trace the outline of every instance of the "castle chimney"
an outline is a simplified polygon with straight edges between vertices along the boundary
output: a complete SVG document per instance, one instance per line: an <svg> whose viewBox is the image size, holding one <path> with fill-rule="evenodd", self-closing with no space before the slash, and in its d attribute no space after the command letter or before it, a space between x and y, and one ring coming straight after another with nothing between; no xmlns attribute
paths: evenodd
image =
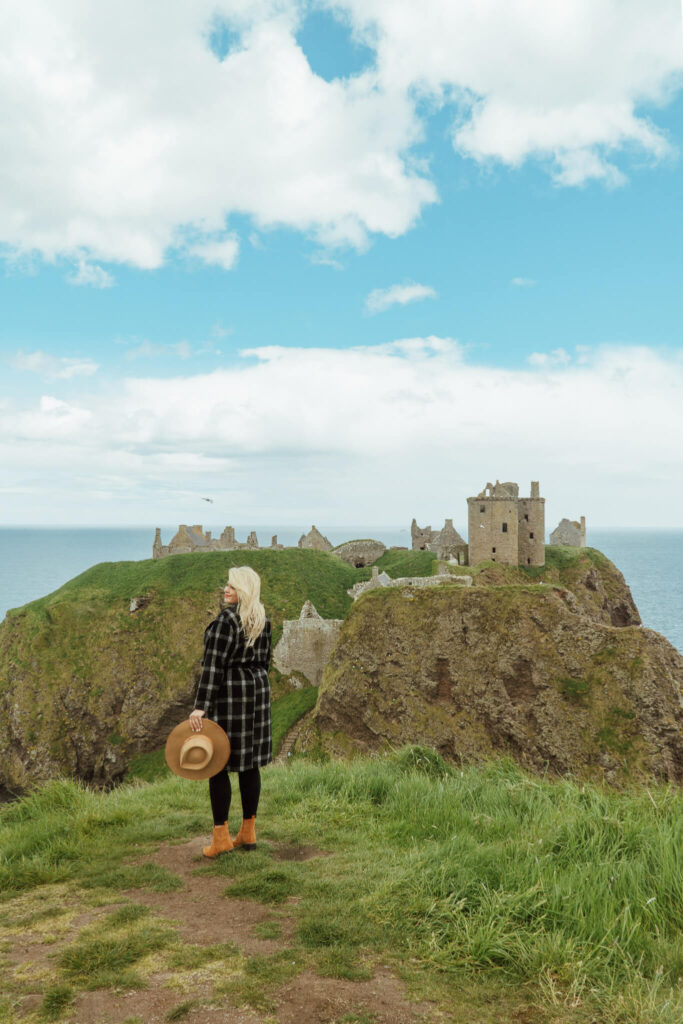
<svg viewBox="0 0 683 1024"><path fill-rule="evenodd" d="M540 485L538 481L531 481L531 488L530 495L531 499L540 497Z"/></svg>

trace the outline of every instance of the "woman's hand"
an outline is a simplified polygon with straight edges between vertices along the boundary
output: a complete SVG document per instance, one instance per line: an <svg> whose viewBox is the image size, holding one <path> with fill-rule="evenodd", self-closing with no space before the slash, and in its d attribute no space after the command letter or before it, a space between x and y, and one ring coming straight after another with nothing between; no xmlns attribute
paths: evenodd
<svg viewBox="0 0 683 1024"><path fill-rule="evenodd" d="M205 713L203 710L196 709L191 712L189 719L192 731L197 732L202 731L202 722L201 720Z"/></svg>

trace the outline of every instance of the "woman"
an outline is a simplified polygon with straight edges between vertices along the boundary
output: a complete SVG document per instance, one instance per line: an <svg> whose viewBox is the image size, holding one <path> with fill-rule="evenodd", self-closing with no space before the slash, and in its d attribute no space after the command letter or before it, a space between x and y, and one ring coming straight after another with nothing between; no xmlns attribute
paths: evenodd
<svg viewBox="0 0 683 1024"><path fill-rule="evenodd" d="M226 767L209 779L209 790L214 823L212 844L203 850L205 857L214 857L237 846L249 850L256 848L255 822L261 786L259 768L272 760L272 747L268 669L271 651L271 627L260 599L260 576L250 567L232 567L224 593L226 606L205 631L203 667L196 694L195 707L189 718L192 730L200 732L204 715L219 723L230 739L230 756ZM227 820L232 796L228 770L237 771L243 812L242 825L233 843L229 834Z"/></svg>

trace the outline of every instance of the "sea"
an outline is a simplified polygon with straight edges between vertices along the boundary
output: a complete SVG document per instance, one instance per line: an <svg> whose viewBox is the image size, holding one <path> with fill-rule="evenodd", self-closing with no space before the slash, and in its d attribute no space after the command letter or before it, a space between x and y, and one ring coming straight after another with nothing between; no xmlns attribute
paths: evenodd
<svg viewBox="0 0 683 1024"><path fill-rule="evenodd" d="M0 527L0 621L8 611L50 593L94 564L111 561L147 559L151 557L154 530L148 527L110 527L46 528ZM588 529L587 544L603 552L621 571L630 587L644 625L664 635L679 651L683 652L683 529L620 529ZM334 545L358 537L375 537L387 545L410 546L410 531L394 526L379 527L360 524L324 529L325 534ZM301 534L308 530L272 524L256 528L260 543L266 547L275 533L285 546L295 546ZM176 532L177 526L162 527L162 540L166 544ZM237 539L245 541L252 527L235 526ZM217 537L225 524L207 525ZM462 526L456 527L464 537L467 532Z"/></svg>

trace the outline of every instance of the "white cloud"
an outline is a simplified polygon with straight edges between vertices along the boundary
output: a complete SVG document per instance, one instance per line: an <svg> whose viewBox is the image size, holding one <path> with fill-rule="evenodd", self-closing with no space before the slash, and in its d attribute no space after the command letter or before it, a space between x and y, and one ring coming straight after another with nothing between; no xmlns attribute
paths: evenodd
<svg viewBox="0 0 683 1024"><path fill-rule="evenodd" d="M237 365L201 375L171 378L131 378L115 392L76 404L45 397L38 408L7 407L0 412L5 487L31 487L37 482L61 503L70 500L75 521L92 491L113 491L118 513L129 521L161 519L156 510L186 507L172 495L194 490L214 496L226 522L245 520L257 510L283 522L297 516L316 522L409 522L412 516L446 515L464 519L464 497L479 491L487 479L540 479L554 521L580 507L592 523L657 525L660 510L652 507L649 494L666 487L670 509L683 502L683 477L679 439L683 434L683 362L646 348L605 348L579 354L583 362L567 362L560 349L529 369L515 370L467 364L456 340L432 337L400 340L389 345L344 349L264 348L248 351Z"/></svg>
<svg viewBox="0 0 683 1024"><path fill-rule="evenodd" d="M436 292L432 287L414 283L402 285L397 284L384 289L375 289L368 296L365 304L367 312L374 313L381 312L396 304L403 305L413 302L436 297Z"/></svg>
<svg viewBox="0 0 683 1024"><path fill-rule="evenodd" d="M78 263L77 269L72 274L67 277L68 282L74 285L81 286L90 286L101 289L112 287L115 283L114 278L109 272L105 271L102 267L89 263L85 260L81 259Z"/></svg>
<svg viewBox="0 0 683 1024"><path fill-rule="evenodd" d="M528 278L522 277L515 277L511 279L511 284L516 287L532 287L536 285L536 280Z"/></svg>
<svg viewBox="0 0 683 1024"><path fill-rule="evenodd" d="M208 241L194 244L189 247L188 251L208 264L218 266L228 271L233 268L237 260L239 252L239 242L236 236L232 235L230 237L220 240Z"/></svg>
<svg viewBox="0 0 683 1024"><path fill-rule="evenodd" d="M497 160L515 168L531 157L547 161L558 184L580 185L593 178L617 186L626 176L613 162L624 149L636 147L656 161L671 152L668 140L648 116L637 113L639 106L664 103L682 83L681 8L669 0L574 0L555 4L544 0L489 0L475 5L467 0L426 0L418 5L411 0L329 0L329 4L349 11L357 32L376 37L379 80L387 91L414 88L424 94L451 100L460 108L453 126L453 144L458 151L479 161Z"/></svg>
<svg viewBox="0 0 683 1024"><path fill-rule="evenodd" d="M92 376L99 368L98 364L89 358L56 357L39 351L27 353L20 350L13 356L8 358L6 362L15 369L38 374L45 377L61 379L69 379L79 376Z"/></svg>
<svg viewBox="0 0 683 1024"><path fill-rule="evenodd" d="M246 4L243 0L175 0L162 6L125 0L113 4L74 4L64 0L27 0L0 8L0 29L4 55L0 70L0 103L7 113L3 144L3 188L0 195L0 240L13 250L37 252L49 260L63 254L148 268L160 267L167 251L184 249L221 266L232 266L237 251L234 239L220 241L232 212L250 215L258 232L281 224L312 234L326 244L364 245L370 233L402 234L414 223L425 203L435 201L435 188L404 156L422 132L409 97L383 93L371 73L359 80L327 82L313 73L294 36L303 9L286 0ZM217 15L240 31L240 43L221 61L208 45L209 27Z"/></svg>
<svg viewBox="0 0 683 1024"><path fill-rule="evenodd" d="M532 353L528 358L529 364L536 367L546 367L567 366L571 361L571 357L565 349L561 348L557 348L548 353Z"/></svg>
<svg viewBox="0 0 683 1024"><path fill-rule="evenodd" d="M91 411L71 404L53 396L42 396L37 410L24 410L17 416L12 432L17 441L35 441L39 443L46 441L54 443L58 439L64 441L71 439L77 443L81 443L84 431L92 417Z"/></svg>
<svg viewBox="0 0 683 1024"><path fill-rule="evenodd" d="M0 6L0 103L3 113L3 186L0 192L0 242L14 259L82 260L70 281L107 288L113 279L96 261L159 268L168 252L187 251L225 269L234 265L238 244L230 225L231 214L247 215L258 234L280 225L311 234L323 247L364 246L372 235L400 236L414 225L424 207L438 198L426 164L415 157L414 146L423 140L428 112L446 104L451 111L454 147L477 161L496 160L514 168L531 158L542 160L560 185L576 186L594 178L612 186L624 181L624 154L633 149L655 161L670 153L670 144L657 123L657 105L666 103L681 82L680 14L672 0L575 0L558 4L540 0L423 0L317 0L350 23L353 32L376 52L375 65L359 75L328 82L314 74L296 40L296 30L309 7L303 0L171 0L167 3L74 3L69 0L25 0ZM221 61L209 47L210 28L218 17L239 35L239 41Z"/></svg>

